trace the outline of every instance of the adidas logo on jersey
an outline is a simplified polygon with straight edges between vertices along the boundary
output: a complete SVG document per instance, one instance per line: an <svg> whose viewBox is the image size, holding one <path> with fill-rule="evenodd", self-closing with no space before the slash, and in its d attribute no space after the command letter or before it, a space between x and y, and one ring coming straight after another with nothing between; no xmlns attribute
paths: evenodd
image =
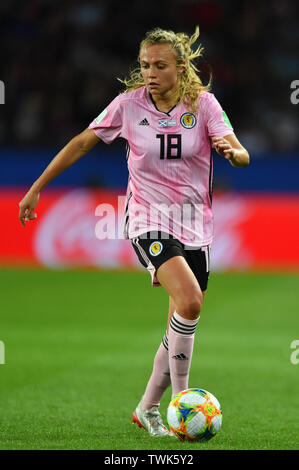
<svg viewBox="0 0 299 470"><path fill-rule="evenodd" d="M149 123L145 117L143 120L139 122L139 125L149 125Z"/></svg>
<svg viewBox="0 0 299 470"><path fill-rule="evenodd" d="M180 354L172 356L173 359L180 360L188 360L188 357L183 353Z"/></svg>

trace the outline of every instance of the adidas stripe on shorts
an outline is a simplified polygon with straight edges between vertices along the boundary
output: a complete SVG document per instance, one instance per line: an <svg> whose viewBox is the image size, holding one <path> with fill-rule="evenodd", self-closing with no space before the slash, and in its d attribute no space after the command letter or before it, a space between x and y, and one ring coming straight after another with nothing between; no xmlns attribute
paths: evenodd
<svg viewBox="0 0 299 470"><path fill-rule="evenodd" d="M210 246L198 247L198 248L186 246L172 236L165 233L156 231L143 234L138 237L131 239L132 245L136 253L141 264L150 272L153 286L161 286L156 276L157 269L167 260L175 256L183 256L194 274L203 292L207 289L210 267Z"/></svg>

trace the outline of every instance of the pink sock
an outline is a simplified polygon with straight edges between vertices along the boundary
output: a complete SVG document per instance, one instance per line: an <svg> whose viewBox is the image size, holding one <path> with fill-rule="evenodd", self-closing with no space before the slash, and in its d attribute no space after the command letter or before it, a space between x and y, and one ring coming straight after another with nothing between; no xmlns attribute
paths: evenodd
<svg viewBox="0 0 299 470"><path fill-rule="evenodd" d="M188 388L189 373L193 350L195 330L198 320L187 320L181 316L175 311L170 321L168 334L169 356L169 362L172 390L172 398L179 392Z"/></svg>
<svg viewBox="0 0 299 470"><path fill-rule="evenodd" d="M153 406L159 406L161 398L165 390L167 389L171 382L170 379L170 373L168 361L168 339L166 333L163 339L155 356L153 370L145 391L144 395L142 399L142 409L146 410L151 408Z"/></svg>

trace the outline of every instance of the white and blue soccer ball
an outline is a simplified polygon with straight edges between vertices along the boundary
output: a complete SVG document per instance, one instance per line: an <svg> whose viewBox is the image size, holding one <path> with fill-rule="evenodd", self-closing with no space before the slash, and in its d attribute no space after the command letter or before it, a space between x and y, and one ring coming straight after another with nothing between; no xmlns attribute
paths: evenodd
<svg viewBox="0 0 299 470"><path fill-rule="evenodd" d="M222 413L220 404L216 397L209 392L199 388L191 388L180 392L173 398L169 404L167 411L167 419L170 430L175 434L178 439L184 441L208 440L215 436L220 430L222 423Z"/></svg>

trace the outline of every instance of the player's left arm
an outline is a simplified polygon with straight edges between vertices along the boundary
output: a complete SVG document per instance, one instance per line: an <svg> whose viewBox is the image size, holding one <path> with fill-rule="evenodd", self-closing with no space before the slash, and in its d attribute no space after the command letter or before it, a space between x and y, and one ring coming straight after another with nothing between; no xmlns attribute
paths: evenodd
<svg viewBox="0 0 299 470"><path fill-rule="evenodd" d="M249 165L250 159L248 151L243 147L235 135L236 134L233 134L222 137L212 137L213 146L218 154L229 160L233 167L246 167Z"/></svg>

